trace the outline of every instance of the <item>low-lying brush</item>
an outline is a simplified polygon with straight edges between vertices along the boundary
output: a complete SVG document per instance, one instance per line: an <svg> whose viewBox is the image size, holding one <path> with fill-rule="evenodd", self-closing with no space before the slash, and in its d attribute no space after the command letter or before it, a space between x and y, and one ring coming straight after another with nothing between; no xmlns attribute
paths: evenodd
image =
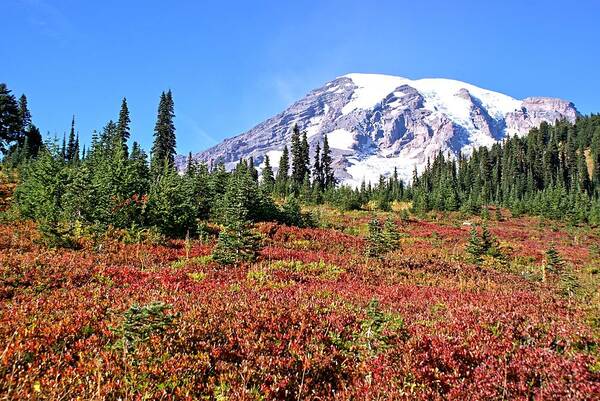
<svg viewBox="0 0 600 401"><path fill-rule="evenodd" d="M596 232L547 232L520 219L489 222L489 229L503 249L504 259L484 254L480 266L464 260L470 229L439 218L436 222L412 220L398 224L400 246L378 258L367 257L365 232L356 237L333 229L297 228L264 222L253 228L266 238L256 261L221 266L210 259L215 239L170 240L159 243L104 239L97 244L83 236L80 249L48 249L35 239L40 236L32 223L0 225L0 391L4 399L139 399L227 399L231 400L366 399L393 400L503 399L592 400L600 391L599 324L597 304L597 255L589 251L598 237ZM544 281L542 275L546 248L553 243L567 275L549 271ZM366 226L371 216L368 212L329 216L322 212L322 219L346 219L345 224Z"/></svg>

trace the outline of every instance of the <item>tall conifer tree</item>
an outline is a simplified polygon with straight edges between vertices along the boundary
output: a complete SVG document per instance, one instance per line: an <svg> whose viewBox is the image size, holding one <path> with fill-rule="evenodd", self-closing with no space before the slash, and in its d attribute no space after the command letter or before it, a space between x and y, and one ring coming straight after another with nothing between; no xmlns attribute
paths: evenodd
<svg viewBox="0 0 600 401"><path fill-rule="evenodd" d="M276 178L276 189L280 195L285 195L287 191L289 168L289 152L287 146L284 146L281 157L280 158L278 170Z"/></svg>
<svg viewBox="0 0 600 401"><path fill-rule="evenodd" d="M313 168L313 184L318 188L322 190L324 186L324 176L322 167L321 162L321 150L320 145L321 144L317 143L315 149L314 161Z"/></svg>
<svg viewBox="0 0 600 401"><path fill-rule="evenodd" d="M118 141L122 146L126 155L128 154L128 150L127 143L130 137L130 130L129 125L131 121L129 114L128 106L125 96L122 100L122 102L117 125L117 131Z"/></svg>
<svg viewBox="0 0 600 401"><path fill-rule="evenodd" d="M330 147L329 147L327 135L324 135L323 141L323 145L321 161L321 168L323 172L324 187L327 188L333 187L335 184L335 180L332 165L332 160Z"/></svg>
<svg viewBox="0 0 600 401"><path fill-rule="evenodd" d="M74 161L76 157L77 145L76 141L75 124L75 116L73 116L72 121L71 127L68 139L65 155L65 157L68 162L72 162Z"/></svg>
<svg viewBox="0 0 600 401"><path fill-rule="evenodd" d="M292 173L291 174L292 181L296 186L300 186L303 182L305 171L305 162L302 142L299 128L297 124L295 126L294 124L291 140Z"/></svg>
<svg viewBox="0 0 600 401"><path fill-rule="evenodd" d="M264 165L261 174L261 186L267 193L271 193L273 190L275 182L273 172L268 155L265 155Z"/></svg>
<svg viewBox="0 0 600 401"><path fill-rule="evenodd" d="M176 144L174 120L174 107L171 90L166 93L161 93L157 119L154 132L154 143L152 149L152 158L151 163L154 174L159 174L165 166L174 167L174 161Z"/></svg>
<svg viewBox="0 0 600 401"><path fill-rule="evenodd" d="M19 134L22 130L22 124L19 112L19 108L16 99L11 93L11 92L4 83L0 83L0 152L5 153L10 142L18 139Z"/></svg>

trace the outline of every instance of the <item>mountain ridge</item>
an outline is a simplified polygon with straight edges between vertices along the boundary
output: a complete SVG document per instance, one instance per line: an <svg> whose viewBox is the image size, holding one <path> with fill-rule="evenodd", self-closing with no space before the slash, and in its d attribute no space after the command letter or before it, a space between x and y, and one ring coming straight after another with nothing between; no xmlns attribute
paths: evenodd
<svg viewBox="0 0 600 401"><path fill-rule="evenodd" d="M288 145L294 123L307 134L311 148L327 134L331 147L336 177L342 182L355 186L364 181L376 181L380 174L389 175L396 167L402 179L409 181L415 166L420 172L430 158L441 151L456 155L460 152L467 154L479 146L489 146L509 135L522 135L543 122L553 123L562 119L574 122L579 113L572 102L558 98L544 97L528 97L522 100L460 81L443 78L411 79L389 75L377 74L351 73L339 77L312 91L276 115L260 123L251 129L194 155L194 160L209 163L223 161L229 169L241 158L253 157L259 168L267 154L276 170L283 145ZM185 167L185 157L179 155L177 162L179 168Z"/></svg>

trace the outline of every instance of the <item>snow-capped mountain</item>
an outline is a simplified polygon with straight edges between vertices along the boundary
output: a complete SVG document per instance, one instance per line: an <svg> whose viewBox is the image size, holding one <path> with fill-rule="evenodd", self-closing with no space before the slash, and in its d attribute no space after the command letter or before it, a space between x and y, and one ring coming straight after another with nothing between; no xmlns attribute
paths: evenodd
<svg viewBox="0 0 600 401"><path fill-rule="evenodd" d="M341 181L351 185L359 185L363 180L376 182L381 174L388 175L397 167L401 178L410 180L414 166L420 171L427 161L440 151L456 155L460 151L468 155L474 148L491 145L509 135L524 134L544 121L551 123L558 119L574 121L579 113L571 102L555 98L535 97L518 100L509 96L450 79L422 79L414 80L393 76L373 74L349 74L338 78L311 92L279 114L261 123L250 130L195 155L194 159L209 162L223 161L230 168L241 158L253 157L259 168L264 161L264 156L268 155L272 164L276 169L284 145L289 145L292 127L296 124L306 132L312 149L326 134L333 154L336 177ZM178 162L184 166L184 157L178 157Z"/></svg>

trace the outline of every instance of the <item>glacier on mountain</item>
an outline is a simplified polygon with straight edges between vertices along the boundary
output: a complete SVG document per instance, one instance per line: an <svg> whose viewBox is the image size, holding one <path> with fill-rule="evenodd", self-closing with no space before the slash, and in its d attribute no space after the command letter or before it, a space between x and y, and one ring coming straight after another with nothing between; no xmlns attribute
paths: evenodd
<svg viewBox="0 0 600 401"><path fill-rule="evenodd" d="M258 168L264 163L264 156L268 155L272 165L276 170L284 145L289 145L292 127L296 124L306 133L312 148L327 135L332 152L336 177L342 182L356 187L363 181L377 182L380 175L388 176L396 167L401 178L409 182L415 166L419 172L439 151L456 156L459 152L470 154L474 148L491 145L509 135L522 135L543 122L552 123L556 120L566 119L572 122L579 116L577 110L571 102L557 98L531 97L522 100L456 80L433 78L413 80L389 75L352 73L342 76L309 93L282 112L244 133L194 155L194 159L209 163L224 162L229 169L241 158L253 157ZM177 160L179 166L186 165L181 155Z"/></svg>

